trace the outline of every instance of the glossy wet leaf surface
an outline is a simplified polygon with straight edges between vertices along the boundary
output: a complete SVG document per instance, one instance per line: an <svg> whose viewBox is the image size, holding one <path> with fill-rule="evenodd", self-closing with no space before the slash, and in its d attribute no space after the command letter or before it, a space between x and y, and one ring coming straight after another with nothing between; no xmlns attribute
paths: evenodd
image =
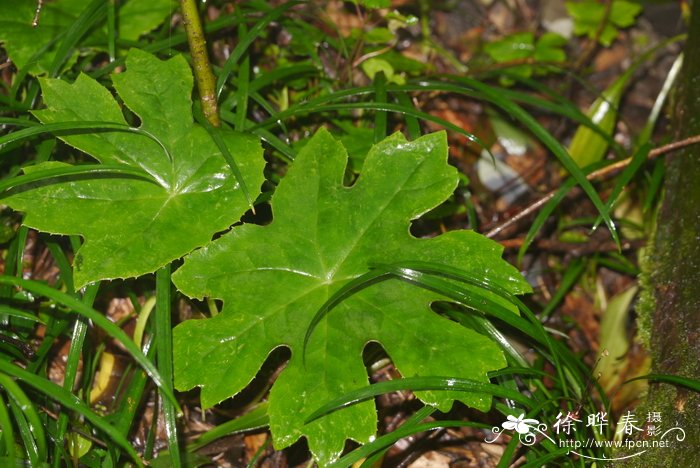
<svg viewBox="0 0 700 468"><path fill-rule="evenodd" d="M150 135L113 131L93 132L60 136L66 143L92 156L103 164L122 165L137 169L148 175L153 181L124 177L94 177L62 178L20 188L2 202L26 213L24 224L44 232L82 235L86 241L76 254L73 266L76 286L103 279L133 277L149 273L211 240L214 233L229 228L248 208L248 201L215 143L205 129L193 123L191 95L194 82L188 64L180 55L164 62L145 52L133 49L127 58L126 71L112 77L117 92L124 103L141 121L140 129ZM81 75L71 84L54 78L40 81L47 109L34 112L43 123L99 121L127 124L122 109L108 89L85 75ZM254 198L263 180L262 149L257 138L223 130L222 135L241 172L246 186ZM34 166L33 170L57 166L55 161Z"/></svg>
<svg viewBox="0 0 700 468"><path fill-rule="evenodd" d="M368 264L417 260L451 265L488 279L515 294L530 290L517 271L501 259L501 246L471 231L454 231L429 239L417 239L409 233L410 222L447 199L458 183L457 171L447 164L446 134L436 133L408 143L399 133L374 146L367 156L360 176L351 188L342 185L347 159L346 149L325 130L319 131L300 152L272 198L273 222L267 226L241 225L190 256L172 278L178 288L191 297L212 297L224 300L224 310L212 319L186 321L174 329L176 387L183 391L199 385L203 407L209 407L240 391L250 382L270 352L280 346L290 347L293 356L271 389L269 415L276 448L288 446L302 436L308 437L310 449L322 465L339 457L347 437L365 444L376 434L377 417L373 402L364 402L304 425L305 418L322 404L369 383L361 352L369 341L381 343L403 376L452 376L487 382L486 372L503 367L506 363L496 343L431 311L430 304L442 296L398 280L379 282L345 299L318 324L308 343L305 364L302 359L303 338L312 318L330 296L349 281L368 271ZM482 410L490 408L490 397L484 394L425 391L417 394L425 402L447 411L455 399Z"/></svg>

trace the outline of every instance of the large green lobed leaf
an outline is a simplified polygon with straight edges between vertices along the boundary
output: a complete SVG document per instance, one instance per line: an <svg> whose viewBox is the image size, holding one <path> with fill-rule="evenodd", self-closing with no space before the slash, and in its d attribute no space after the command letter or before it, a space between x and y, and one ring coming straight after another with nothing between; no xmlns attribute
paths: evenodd
<svg viewBox="0 0 700 468"><path fill-rule="evenodd" d="M126 60L127 71L113 76L114 86L125 105L141 119L141 129L151 135L110 131L64 135L62 140L105 164L120 164L141 170L157 182L123 177L57 179L17 190L2 202L26 213L24 224L44 232L82 235L86 241L76 254L74 262L75 283L78 288L98 280L139 276L151 272L210 241L214 233L226 229L240 218L249 205L242 189L215 143L205 129L193 122L191 96L193 80L188 64L180 55L164 62L145 52L133 49ZM119 104L108 90L86 75L80 75L72 85L57 79L43 79L41 85L47 109L34 112L43 123L101 121L127 125ZM246 187L255 196L262 183L264 162L258 138L223 130L222 135L242 174ZM58 164L46 163L34 166L34 170Z"/></svg>
<svg viewBox="0 0 700 468"><path fill-rule="evenodd" d="M359 178L352 187L342 186L347 160L346 149L325 130L320 130L300 152L272 198L274 221L268 226L242 225L187 257L184 264L172 277L178 289L190 296L223 298L224 311L211 319L186 321L174 329L175 386L183 391L199 385L203 407L209 407L242 390L250 382L270 352L281 345L291 348L292 357L270 392L270 424L276 448L286 447L306 435L311 450L322 465L338 458L348 437L364 444L374 437L378 419L372 402L361 403L304 425L305 418L325 402L369 383L361 352L369 341L379 341L404 376L453 376L487 382L486 372L506 365L498 346L484 336L435 314L429 306L444 297L395 279L375 284L347 298L319 323L309 341L304 364L302 357L304 335L316 312L332 294L349 281L365 273L372 262L427 261L454 266L491 281L515 294L530 290L517 271L501 259L501 246L471 231L454 231L429 239L416 239L409 233L409 223L451 195L458 182L457 171L447 164L447 147L445 133L432 134L409 143L398 133L371 148ZM455 399L483 411L492 404L489 395L451 392L417 392L422 401L447 411Z"/></svg>

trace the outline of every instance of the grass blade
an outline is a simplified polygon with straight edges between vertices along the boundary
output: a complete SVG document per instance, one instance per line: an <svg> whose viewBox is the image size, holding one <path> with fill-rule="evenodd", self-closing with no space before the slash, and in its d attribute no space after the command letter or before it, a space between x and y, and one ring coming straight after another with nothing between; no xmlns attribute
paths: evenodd
<svg viewBox="0 0 700 468"><path fill-rule="evenodd" d="M651 147L651 143L647 142L639 147L634 153L630 164L626 166L622 173L617 179L615 184L606 204L609 211L612 211L613 208L624 188L632 179L642 166L647 160ZM593 226L594 230L599 225L602 220L599 216Z"/></svg>
<svg viewBox="0 0 700 468"><path fill-rule="evenodd" d="M336 411L370 399L382 394L400 391L452 391L472 393L484 393L492 396L510 399L521 404L527 408L531 408L533 404L532 400L526 397L521 393L508 390L498 385L480 382L468 379L459 379L447 377L428 376L424 377L412 377L380 382L363 387L347 393L342 396L323 405L308 416L305 420L306 425L324 416Z"/></svg>
<svg viewBox="0 0 700 468"><path fill-rule="evenodd" d="M120 342L134 359L148 374L154 382L163 392L166 397L173 403L180 414L179 406L174 395L156 368L137 347L124 331L100 313L69 295L56 290L40 282L2 275L0 279L0 284L15 286L49 298L94 322L110 336Z"/></svg>
<svg viewBox="0 0 700 468"><path fill-rule="evenodd" d="M216 85L216 94L217 98L220 96L227 81L238 61L243 55L247 49L260 34L264 28L284 14L289 9L304 2L295 1L291 1L282 4L270 11L261 18L251 30L244 35L234 49L219 73Z"/></svg>
<svg viewBox="0 0 700 468"><path fill-rule="evenodd" d="M106 422L104 418L91 411L79 398L52 382L33 374L6 361L0 360L0 371L12 376L24 382L38 391L55 400L66 408L77 412L90 422L97 428L106 434L116 444L122 447L133 459L139 466L143 466L138 455L128 440L112 426Z"/></svg>
<svg viewBox="0 0 700 468"><path fill-rule="evenodd" d="M384 73L380 71L375 75L373 84L375 89L374 102L379 104L383 104L387 103L386 80ZM387 136L387 113L384 111L379 111L375 113L374 144L378 143Z"/></svg>
<svg viewBox="0 0 700 468"><path fill-rule="evenodd" d="M404 117L407 131L410 139L416 139L420 137L422 133L419 121L414 115L404 114ZM412 107L413 105L410 96L406 93L402 93L400 92L395 94L400 106L407 107Z"/></svg>
<svg viewBox="0 0 700 468"><path fill-rule="evenodd" d="M568 264L557 289L545 307L540 314L541 319L549 316L564 298L571 288L574 286L585 269L587 263L580 259L576 259Z"/></svg>
<svg viewBox="0 0 700 468"><path fill-rule="evenodd" d="M16 131L0 137L0 150L7 144L30 139L36 136L46 133L52 133L57 135L83 133L85 131L101 132L102 131L118 131L142 135L152 140L160 146L170 161L172 161L172 157L170 153L163 143L156 137L149 132L140 128L130 127L128 125L111 122L97 121L85 121L81 122L63 122L40 125L32 125L31 127Z"/></svg>
<svg viewBox="0 0 700 468"><path fill-rule="evenodd" d="M628 380L624 382L625 384L638 380L648 380L654 382L661 382L683 387L688 388L696 392L700 392L700 380L680 376L665 374L646 374L648 375L639 376Z"/></svg>
<svg viewBox="0 0 700 468"><path fill-rule="evenodd" d="M46 437L43 425L34 405L17 383L6 375L0 373L0 385L8 395L10 399L11 408L15 414L15 418L28 455L30 459L35 465L46 461L47 453Z"/></svg>
<svg viewBox="0 0 700 468"><path fill-rule="evenodd" d="M109 61L112 62L115 60L116 56L116 0L108 0L107 5L107 49L109 57Z"/></svg>
<svg viewBox="0 0 700 468"><path fill-rule="evenodd" d="M171 266L168 264L156 272L156 330L155 337L158 369L169 392L173 392L173 366L172 343L171 306ZM160 398L164 417L164 422L167 440L172 466L177 467L181 466L180 452L178 440L177 421L177 406L166 398ZM162 396L166 396L162 387L161 389Z"/></svg>
<svg viewBox="0 0 700 468"><path fill-rule="evenodd" d="M107 15L106 2L103 0L93 0L85 9L65 33L58 47L53 61L49 69L49 76L54 77L58 76L60 69L70 57L72 50L84 35Z"/></svg>
<svg viewBox="0 0 700 468"><path fill-rule="evenodd" d="M620 247L620 242L616 227L600 197L583 172L561 144L528 113L519 106L501 95L496 89L472 79L459 76L458 81L477 90L489 101L517 120L532 132L557 158L574 179L582 188L596 208L605 222L615 243Z"/></svg>
<svg viewBox="0 0 700 468"><path fill-rule="evenodd" d="M246 431L262 428L269 424L268 409L268 402L263 402L247 413L239 417L226 422L217 426L203 434L194 442L187 447L188 452L193 452L205 446L222 437Z"/></svg>
<svg viewBox="0 0 700 468"><path fill-rule="evenodd" d="M102 175L102 174L133 177L151 182L157 185L159 184L148 174L140 170L124 165L95 164L97 165L82 165L72 166L68 165L49 169L44 169L32 171L28 174L13 177L0 182L0 198L4 197L3 192L20 187L27 184L43 180L54 179L58 179L69 176L81 176Z"/></svg>
<svg viewBox="0 0 700 468"><path fill-rule="evenodd" d="M363 451L362 455L368 455L374 453L370 458L369 455L359 468L370 468L380 461L380 457L384 455L390 446L376 440L357 449L359 451ZM410 427L414 427L418 425L426 418L430 416L436 411L434 407L426 405L417 411L401 425L398 429L402 429L406 430ZM344 457L336 463L341 463ZM354 451L346 456L351 456Z"/></svg>
<svg viewBox="0 0 700 468"><path fill-rule="evenodd" d="M195 116L197 120L205 129L209 134L229 166L233 174L240 186L251 210L254 212L254 201L251 196L242 174L222 137L220 128L214 127L201 113L198 108Z"/></svg>
<svg viewBox="0 0 700 468"><path fill-rule="evenodd" d="M14 428L7 410L7 405L1 393L0 396L0 428L2 428L2 437L5 450L4 456L13 464L16 464L16 460Z"/></svg>

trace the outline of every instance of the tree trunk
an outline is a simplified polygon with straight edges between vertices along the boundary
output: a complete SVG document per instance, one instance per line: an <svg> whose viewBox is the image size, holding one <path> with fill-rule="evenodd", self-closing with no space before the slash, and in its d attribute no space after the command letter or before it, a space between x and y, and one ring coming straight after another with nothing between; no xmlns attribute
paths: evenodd
<svg viewBox="0 0 700 468"><path fill-rule="evenodd" d="M700 379L700 147L692 146L669 157L667 161L667 173L664 188L665 197L658 215L654 239L645 262L647 295L647 311L641 311L641 320L649 325L651 334L649 343L652 360L652 373L676 375ZM671 448L651 449L632 463L636 466L700 466L700 393L663 383L651 383L646 403L635 413L638 420L646 420L649 412L659 412L662 419L657 425L663 431L675 426L685 429L685 440L679 443L674 435L669 434L665 440L671 440ZM700 1L694 1L688 39L685 48L685 60L676 101L675 126L678 139L700 134Z"/></svg>

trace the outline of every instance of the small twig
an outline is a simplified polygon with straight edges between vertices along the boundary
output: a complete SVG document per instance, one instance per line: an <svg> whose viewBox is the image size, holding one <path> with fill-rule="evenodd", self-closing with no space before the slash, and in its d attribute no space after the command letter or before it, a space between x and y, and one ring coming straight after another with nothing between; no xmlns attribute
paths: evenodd
<svg viewBox="0 0 700 468"><path fill-rule="evenodd" d="M32 27L37 27L39 24L40 14L43 7L43 1L45 0L37 0L37 5L35 10L35 14L32 21Z"/></svg>
<svg viewBox="0 0 700 468"><path fill-rule="evenodd" d="M583 243L567 242L548 239L541 239L534 244L538 249L550 252L565 253L574 258L603 252L611 252L618 251L618 245L612 241L600 241L596 240ZM498 242L506 249L519 249L526 240L523 238L515 238L513 239L508 239ZM623 240L619 248L623 251L640 248L647 242L642 240Z"/></svg>
<svg viewBox="0 0 700 468"><path fill-rule="evenodd" d="M197 7L196 0L180 0L183 17L183 21L193 62L195 76L202 106L203 113L207 120L215 127L220 127L221 123L218 111L218 107L216 95L216 81L211 68L206 48L206 41L203 32Z"/></svg>
<svg viewBox="0 0 700 468"><path fill-rule="evenodd" d="M354 68L358 67L360 64L369 59L383 54L393 49L397 42L397 40L393 40L390 44L383 48L372 52L369 52L359 57L353 61L352 66Z"/></svg>
<svg viewBox="0 0 700 468"><path fill-rule="evenodd" d="M485 236L490 238L494 237L507 228L518 222L532 213L538 210L556 195L557 190L552 190L544 196L536 201L501 224L488 231ZM691 137L656 148L650 151L647 159L650 160L662 155L691 145L700 143L700 135L696 135ZM588 181L602 179L627 166L632 162L632 156L590 173L587 176Z"/></svg>

